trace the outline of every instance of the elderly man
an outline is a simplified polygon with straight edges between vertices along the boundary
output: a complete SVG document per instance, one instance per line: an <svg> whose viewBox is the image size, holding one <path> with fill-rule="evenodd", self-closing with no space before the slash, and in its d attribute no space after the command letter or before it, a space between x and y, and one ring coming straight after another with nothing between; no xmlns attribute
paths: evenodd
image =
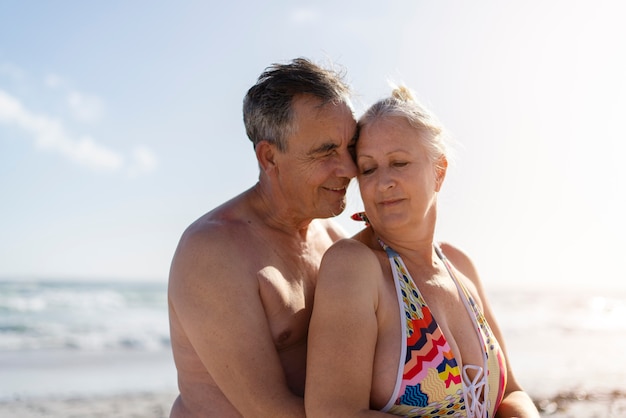
<svg viewBox="0 0 626 418"><path fill-rule="evenodd" d="M337 73L320 67L300 57L286 64L274 64L264 71L244 99L244 119L247 133L253 144L260 170L259 179L254 186L202 216L187 228L182 236L172 262L169 283L169 307L172 347L178 374L180 394L172 407L171 417L304 417L303 397L305 380L307 334L319 264L326 249L345 234L330 218L341 213L345 206L346 188L357 170L350 155L357 129L349 97L349 89Z"/></svg>

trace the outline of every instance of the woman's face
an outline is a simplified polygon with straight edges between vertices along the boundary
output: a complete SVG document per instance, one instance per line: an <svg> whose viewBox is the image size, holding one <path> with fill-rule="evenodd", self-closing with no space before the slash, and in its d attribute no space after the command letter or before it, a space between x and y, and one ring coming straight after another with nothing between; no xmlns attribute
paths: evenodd
<svg viewBox="0 0 626 418"><path fill-rule="evenodd" d="M366 213L375 229L399 227L409 224L420 224L429 219L435 220L428 215L434 212L436 198L445 170L437 170L434 163L428 156L417 131L404 118L391 116L379 119L361 129L356 148L356 159L358 171L357 177Z"/></svg>

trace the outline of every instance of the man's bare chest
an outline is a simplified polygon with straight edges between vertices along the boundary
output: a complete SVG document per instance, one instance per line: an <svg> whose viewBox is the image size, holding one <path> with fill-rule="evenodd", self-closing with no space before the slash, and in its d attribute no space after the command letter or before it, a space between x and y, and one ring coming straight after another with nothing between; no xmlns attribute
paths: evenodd
<svg viewBox="0 0 626 418"><path fill-rule="evenodd" d="M279 350L295 344L305 343L312 309L314 291L317 272L317 268L295 269L280 268L273 266L264 266L257 274L260 294L269 327L276 346Z"/></svg>

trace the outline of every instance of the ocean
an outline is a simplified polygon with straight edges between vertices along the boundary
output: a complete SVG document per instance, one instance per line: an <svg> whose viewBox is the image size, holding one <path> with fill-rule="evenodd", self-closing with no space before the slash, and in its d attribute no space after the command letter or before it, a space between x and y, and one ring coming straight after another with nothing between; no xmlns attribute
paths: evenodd
<svg viewBox="0 0 626 418"><path fill-rule="evenodd" d="M626 395L626 362L622 356L626 351L626 290L600 288L591 285L587 288L565 287L561 289L530 286L524 289L499 289L490 291L491 305L504 336L510 363L519 382L534 398L543 398L547 396L572 396L576 397Z"/></svg>
<svg viewBox="0 0 626 418"><path fill-rule="evenodd" d="M50 396L59 397L158 391L176 391L176 375L170 347L166 289L166 283L29 281L2 281L0 285L0 400ZM567 392L608 392L623 389L626 385L626 362L622 359L626 349L626 291L587 289L548 290L530 286L526 288L506 288L488 289L489 298L504 337L511 364L519 381L530 394L537 398Z"/></svg>
<svg viewBox="0 0 626 418"><path fill-rule="evenodd" d="M155 283L47 282L0 282L0 352L38 350L72 350L76 351L125 349L143 351L161 350L169 346L169 332L167 314L166 284Z"/></svg>
<svg viewBox="0 0 626 418"><path fill-rule="evenodd" d="M0 289L0 400L27 397L108 394L130 391L139 392L161 390L176 390L176 377L170 348L166 283L69 281L1 281Z"/></svg>

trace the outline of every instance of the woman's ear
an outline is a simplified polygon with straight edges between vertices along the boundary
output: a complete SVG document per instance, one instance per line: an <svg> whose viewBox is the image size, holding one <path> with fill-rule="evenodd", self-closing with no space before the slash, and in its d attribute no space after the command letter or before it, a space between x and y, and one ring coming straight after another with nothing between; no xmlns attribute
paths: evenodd
<svg viewBox="0 0 626 418"><path fill-rule="evenodd" d="M276 149L274 145L265 140L262 140L256 145L255 150L256 155L259 165L262 170L266 172L275 168L275 159Z"/></svg>
<svg viewBox="0 0 626 418"><path fill-rule="evenodd" d="M448 164L447 158L444 155L440 156L435 164L436 186L435 191L439 192L440 190L446 175Z"/></svg>

